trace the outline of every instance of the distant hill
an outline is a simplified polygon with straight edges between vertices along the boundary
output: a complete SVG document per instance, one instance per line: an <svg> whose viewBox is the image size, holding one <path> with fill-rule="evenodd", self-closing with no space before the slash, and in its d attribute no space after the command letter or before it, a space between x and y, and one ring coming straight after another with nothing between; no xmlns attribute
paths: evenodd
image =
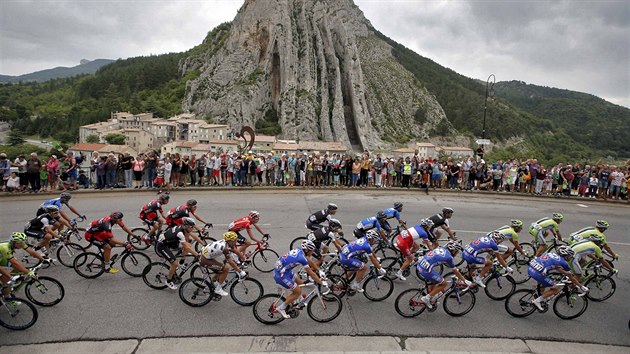
<svg viewBox="0 0 630 354"><path fill-rule="evenodd" d="M31 82L44 82L53 79L65 78L85 74L94 74L99 69L104 66L114 62L114 60L106 59L95 59L97 60L90 61L82 60L80 65L72 67L57 67L52 69L48 69L18 76L0 75L0 83L6 83Z"/></svg>

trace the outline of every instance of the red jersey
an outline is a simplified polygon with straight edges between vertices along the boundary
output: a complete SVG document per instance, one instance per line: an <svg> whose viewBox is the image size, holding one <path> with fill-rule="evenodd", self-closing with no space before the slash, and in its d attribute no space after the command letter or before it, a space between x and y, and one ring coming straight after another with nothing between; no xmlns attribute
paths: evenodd
<svg viewBox="0 0 630 354"><path fill-rule="evenodd" d="M245 216L234 221L228 225L229 231L238 232L243 229L250 230L252 223L251 219L249 216Z"/></svg>

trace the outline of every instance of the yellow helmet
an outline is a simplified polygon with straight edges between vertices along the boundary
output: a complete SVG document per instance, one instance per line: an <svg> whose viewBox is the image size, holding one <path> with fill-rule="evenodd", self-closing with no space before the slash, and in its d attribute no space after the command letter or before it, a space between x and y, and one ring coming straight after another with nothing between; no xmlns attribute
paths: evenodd
<svg viewBox="0 0 630 354"><path fill-rule="evenodd" d="M229 231L223 234L223 236L224 240L229 241L237 240L238 236L235 232L231 231Z"/></svg>

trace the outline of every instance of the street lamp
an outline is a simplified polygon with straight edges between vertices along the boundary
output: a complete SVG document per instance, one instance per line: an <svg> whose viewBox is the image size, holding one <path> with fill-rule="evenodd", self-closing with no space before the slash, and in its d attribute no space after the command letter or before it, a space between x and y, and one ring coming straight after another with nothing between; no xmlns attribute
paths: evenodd
<svg viewBox="0 0 630 354"><path fill-rule="evenodd" d="M486 118L487 102L489 97L493 97L494 96L494 92L493 88L495 83L495 79L496 79L494 74L490 74L490 75L487 80L485 94L484 111L483 120L482 135L482 139L485 139L485 134ZM490 81L492 78L492 82Z"/></svg>

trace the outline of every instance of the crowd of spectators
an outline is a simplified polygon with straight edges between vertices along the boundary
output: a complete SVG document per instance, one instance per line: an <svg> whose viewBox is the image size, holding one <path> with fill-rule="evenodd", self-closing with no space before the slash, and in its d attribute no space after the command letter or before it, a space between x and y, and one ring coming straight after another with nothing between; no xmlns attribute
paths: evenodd
<svg viewBox="0 0 630 354"><path fill-rule="evenodd" d="M581 197L608 200L628 199L628 184L630 180L630 161L622 167L600 163L583 166L579 163L546 166L535 159L486 162L482 159L470 157L456 158L427 159L417 155L394 158L366 152L357 155L317 153L266 154L249 152L241 154L211 151L200 156L165 153L162 157L155 151L133 157L128 154L101 154L94 152L90 161L83 161L85 157L59 152L60 158L52 154L48 160L40 160L34 152L27 161L22 155L10 163L4 154L0 154L0 175L4 178L3 190L11 192L38 192L42 190L70 190L78 188L112 189L116 188L169 190L202 186L292 186L306 188L395 188L420 188L427 192L431 189L488 190L499 192L562 196L577 195ZM17 167L17 172L9 173L9 167ZM79 169L81 165L90 167L86 171Z"/></svg>

